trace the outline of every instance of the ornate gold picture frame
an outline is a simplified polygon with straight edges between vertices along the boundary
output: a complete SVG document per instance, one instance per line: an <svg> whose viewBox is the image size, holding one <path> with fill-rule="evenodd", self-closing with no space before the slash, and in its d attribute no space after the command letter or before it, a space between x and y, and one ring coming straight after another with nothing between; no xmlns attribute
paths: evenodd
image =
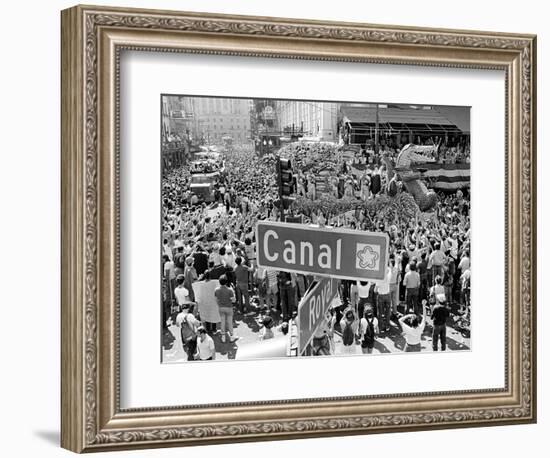
<svg viewBox="0 0 550 458"><path fill-rule="evenodd" d="M61 446L76 452L295 438L535 422L536 416L536 36L527 35L312 21L288 19L81 6L62 11L62 254L62 359L62 403ZM119 55L124 50L317 60L498 70L504 71L506 111L505 128L506 163L505 280L505 388L473 391L274 401L185 408L176 406L141 409L120 409L120 379L118 331L119 283L119 216Z"/></svg>

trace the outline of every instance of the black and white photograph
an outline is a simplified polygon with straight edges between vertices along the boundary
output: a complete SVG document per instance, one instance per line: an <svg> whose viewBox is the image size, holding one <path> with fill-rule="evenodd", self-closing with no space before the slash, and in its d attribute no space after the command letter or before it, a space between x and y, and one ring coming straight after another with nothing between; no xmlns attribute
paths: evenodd
<svg viewBox="0 0 550 458"><path fill-rule="evenodd" d="M161 244L161 357L162 363L351 355L376 355L409 352L449 352L470 350L470 279L471 275L470 224L470 106L450 106L219 97L165 93L161 97Z"/></svg>

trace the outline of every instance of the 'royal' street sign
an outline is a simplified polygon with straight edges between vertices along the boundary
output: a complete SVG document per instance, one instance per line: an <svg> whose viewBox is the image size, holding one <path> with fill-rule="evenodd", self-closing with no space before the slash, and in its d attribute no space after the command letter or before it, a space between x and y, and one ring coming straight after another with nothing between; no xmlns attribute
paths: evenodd
<svg viewBox="0 0 550 458"><path fill-rule="evenodd" d="M320 277L319 281L313 284L312 286L300 302L298 309L299 348L299 355L302 354L311 340L316 329L324 319L330 305L336 296L338 289L338 280L324 277Z"/></svg>
<svg viewBox="0 0 550 458"><path fill-rule="evenodd" d="M384 280L388 258L388 236L384 233L360 231L338 228L320 227L308 225L266 221L261 221L257 223L256 236L258 262L259 266L299 273L328 276L343 279L370 280Z"/></svg>

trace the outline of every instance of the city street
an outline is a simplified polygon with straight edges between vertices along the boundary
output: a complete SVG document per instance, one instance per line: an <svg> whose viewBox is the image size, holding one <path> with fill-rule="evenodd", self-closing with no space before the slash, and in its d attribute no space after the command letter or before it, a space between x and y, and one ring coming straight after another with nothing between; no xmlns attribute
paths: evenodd
<svg viewBox="0 0 550 458"><path fill-rule="evenodd" d="M200 358L217 360L271 358L329 352L326 336L332 336L330 351L333 355L362 354L368 347L375 354L421 351L432 352L432 329L446 335L447 351L470 350L470 143L468 107L454 107L175 96L163 98L163 198L162 227L163 303L162 362L170 363L187 361L174 311L194 302L194 314L204 323L204 331L196 323L183 328L187 335L207 332L212 336L202 344ZM233 340L218 331L231 306L248 287L253 312L242 315L234 305ZM398 297L401 302L387 329L382 329L373 342L374 331L365 322L387 312ZM278 304L270 310L271 332L264 340L263 313L258 304ZM422 317L424 307L429 317Z"/></svg>

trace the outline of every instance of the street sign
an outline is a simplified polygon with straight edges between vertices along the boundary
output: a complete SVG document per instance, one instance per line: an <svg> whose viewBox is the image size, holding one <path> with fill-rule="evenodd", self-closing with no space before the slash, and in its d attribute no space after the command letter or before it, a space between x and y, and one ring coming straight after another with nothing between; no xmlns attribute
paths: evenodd
<svg viewBox="0 0 550 458"><path fill-rule="evenodd" d="M356 230L267 221L261 221L257 223L256 233L258 264L262 267L311 275L320 275L343 279L368 280L384 280L388 259L388 234L380 232L369 232Z"/></svg>
<svg viewBox="0 0 550 458"><path fill-rule="evenodd" d="M311 340L316 329L323 320L326 313L337 293L338 285L338 280L331 278L321 277L308 291L301 301L298 307L298 318L299 342L298 355L302 354Z"/></svg>

